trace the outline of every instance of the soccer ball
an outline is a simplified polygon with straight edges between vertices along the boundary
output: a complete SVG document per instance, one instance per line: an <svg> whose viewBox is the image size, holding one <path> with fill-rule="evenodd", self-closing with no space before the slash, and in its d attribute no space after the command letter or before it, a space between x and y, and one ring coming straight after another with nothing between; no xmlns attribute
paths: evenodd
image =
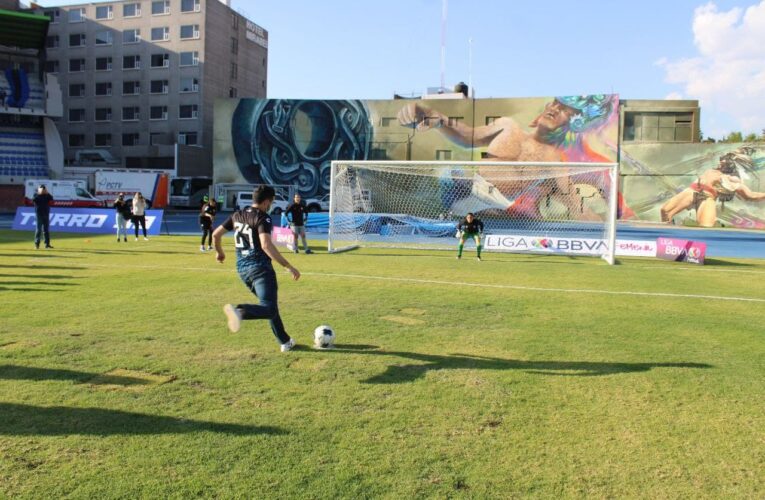
<svg viewBox="0 0 765 500"><path fill-rule="evenodd" d="M331 326L327 325L319 325L314 331L314 344L315 348L320 349L329 349L334 347L335 333Z"/></svg>

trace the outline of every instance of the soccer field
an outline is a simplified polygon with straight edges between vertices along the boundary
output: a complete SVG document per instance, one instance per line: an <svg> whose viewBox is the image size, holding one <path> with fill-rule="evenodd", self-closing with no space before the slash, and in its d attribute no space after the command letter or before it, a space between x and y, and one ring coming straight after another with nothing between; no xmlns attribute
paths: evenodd
<svg viewBox="0 0 765 500"><path fill-rule="evenodd" d="M199 253L197 237L157 237L147 242L116 243L112 237L53 237L54 251L33 250L31 233L0 232L0 498L231 497L253 498L608 497L763 498L765 491L765 261L713 260L704 268L655 260L624 259L615 267L594 258L484 254L484 262L477 262L471 245L460 262L449 252L367 249L328 256L316 241L316 255L286 255L304 275L297 283L279 271L281 312L287 329L301 348L281 354L266 322L246 322L238 334L228 332L221 304L253 301L234 271L235 256L227 237L228 262L216 264L213 253ZM324 322L336 329L338 348L331 352L309 349L313 329Z"/></svg>

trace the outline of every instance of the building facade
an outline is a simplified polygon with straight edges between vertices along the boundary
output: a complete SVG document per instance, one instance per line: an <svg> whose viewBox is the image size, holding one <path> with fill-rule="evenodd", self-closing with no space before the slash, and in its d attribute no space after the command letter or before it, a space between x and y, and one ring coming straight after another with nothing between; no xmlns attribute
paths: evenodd
<svg viewBox="0 0 765 500"><path fill-rule="evenodd" d="M177 166L179 175L212 175L213 105L216 97L266 97L267 87L268 32L217 0L124 0L115 2L39 8L51 21L46 44L46 72L57 74L64 96L63 116L58 123L68 164L81 165L173 169L175 160L175 144L200 147L199 154Z"/></svg>

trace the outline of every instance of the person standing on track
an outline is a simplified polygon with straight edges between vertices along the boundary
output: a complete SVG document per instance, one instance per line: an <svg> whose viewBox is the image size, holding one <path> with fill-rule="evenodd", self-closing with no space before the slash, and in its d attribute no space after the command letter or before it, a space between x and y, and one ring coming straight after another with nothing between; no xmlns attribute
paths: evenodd
<svg viewBox="0 0 765 500"><path fill-rule="evenodd" d="M143 236L144 240L148 241L146 226L146 221L145 214L147 203L141 192L137 192L133 197L131 211L132 209L132 220L135 231L135 240L138 241L139 235L139 224L143 231Z"/></svg>
<svg viewBox="0 0 765 500"><path fill-rule="evenodd" d="M305 224L306 224L308 217L308 212L305 203L301 201L301 195L296 193L291 204L286 208L285 213L293 234L294 242L294 252L299 254L298 235L302 238L303 247L306 254L311 254L312 252L308 246L306 240Z"/></svg>

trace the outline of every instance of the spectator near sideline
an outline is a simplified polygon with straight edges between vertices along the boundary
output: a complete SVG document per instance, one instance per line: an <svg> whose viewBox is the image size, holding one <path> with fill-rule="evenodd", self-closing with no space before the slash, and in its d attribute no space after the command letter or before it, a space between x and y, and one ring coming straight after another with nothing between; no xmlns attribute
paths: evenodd
<svg viewBox="0 0 765 500"><path fill-rule="evenodd" d="M299 253L298 236L302 238L303 247L306 254L311 254L312 252L308 247L306 240L305 225L308 218L308 212L305 203L302 202L300 194L295 194L292 203L286 208L285 213L290 225L293 234L294 242L294 252Z"/></svg>
<svg viewBox="0 0 765 500"><path fill-rule="evenodd" d="M138 241L139 233L139 223L143 232L144 240L148 240L146 226L145 212L147 203L141 192L136 192L133 198L132 207L132 219L135 231L135 240Z"/></svg>
<svg viewBox="0 0 765 500"><path fill-rule="evenodd" d="M207 250L212 250L212 229L215 216L217 213L217 203L214 198L209 200L202 208L199 218L199 222L203 233L201 242L200 251L205 252L205 240L207 240Z"/></svg>
<svg viewBox="0 0 765 500"><path fill-rule="evenodd" d="M45 248L53 249L50 243L49 218L50 218L50 204L53 202L53 198L47 190L46 185L40 185L36 193L33 197L33 203L35 207L36 220L35 243L35 248L39 249L40 242L42 236L45 244Z"/></svg>
<svg viewBox="0 0 765 500"><path fill-rule="evenodd" d="M124 193L120 193L114 203L114 207L116 215L117 231L117 241L120 242L120 235L122 235L126 243L127 241L127 230L126 225L132 214L130 208L124 199Z"/></svg>

